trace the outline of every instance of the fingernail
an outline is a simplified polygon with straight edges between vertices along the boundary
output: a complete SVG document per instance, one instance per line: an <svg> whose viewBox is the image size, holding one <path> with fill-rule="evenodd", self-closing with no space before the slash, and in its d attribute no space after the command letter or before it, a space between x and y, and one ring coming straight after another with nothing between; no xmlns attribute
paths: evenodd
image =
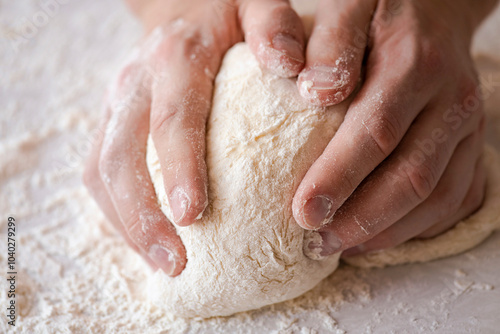
<svg viewBox="0 0 500 334"><path fill-rule="evenodd" d="M321 248L322 242L322 238L319 232L310 230L306 230L304 234L304 246L303 250L305 255L309 258L313 260L320 260L324 258L321 254L322 249Z"/></svg>
<svg viewBox="0 0 500 334"><path fill-rule="evenodd" d="M159 268L163 270L164 274L171 275L175 272L176 266L175 257L172 252L163 247L159 245L152 245L148 253L148 254L151 259Z"/></svg>
<svg viewBox="0 0 500 334"><path fill-rule="evenodd" d="M349 75L349 71L340 69L341 68L326 66L317 66L306 71L301 75L301 79L312 82L312 89L321 90L325 90L340 89L348 83Z"/></svg>
<svg viewBox="0 0 500 334"><path fill-rule="evenodd" d="M327 224L333 215L332 205L333 205L332 201L328 198L324 196L316 196L306 201L303 208L303 222L310 228L315 229Z"/></svg>
<svg viewBox="0 0 500 334"><path fill-rule="evenodd" d="M274 49L284 53L290 58L298 62L303 63L304 61L303 46L296 40L292 36L285 34L278 34L273 37L272 42L272 46Z"/></svg>
<svg viewBox="0 0 500 334"><path fill-rule="evenodd" d="M169 200L170 208L172 212L172 218L174 223L180 222L184 217L190 205L190 200L185 191L181 187L176 187L172 192Z"/></svg>
<svg viewBox="0 0 500 334"><path fill-rule="evenodd" d="M329 231L322 231L318 232L321 237L321 242L311 242L308 246L311 252L318 253L323 257L326 256L331 255L339 251L342 245L340 239L333 232Z"/></svg>
<svg viewBox="0 0 500 334"><path fill-rule="evenodd" d="M337 69L324 66L317 67L302 72L299 76L298 85L299 83L299 91L303 98L304 98L314 105L327 106L337 104L345 100L346 96L350 95L350 89L346 88L349 82L349 74L346 70L341 72Z"/></svg>

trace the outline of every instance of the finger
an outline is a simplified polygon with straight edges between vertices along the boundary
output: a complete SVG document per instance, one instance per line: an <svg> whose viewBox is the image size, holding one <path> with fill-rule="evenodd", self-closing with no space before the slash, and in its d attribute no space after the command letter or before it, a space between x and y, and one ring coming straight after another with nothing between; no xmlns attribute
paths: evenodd
<svg viewBox="0 0 500 334"><path fill-rule="evenodd" d="M457 213L464 214L463 210L471 210L472 208L463 206L464 199L472 187L478 167L479 158L482 148L481 134L474 133L462 141L458 146L436 187L429 197L400 220L378 234L373 238L364 243L343 252L343 256L350 256L377 250L394 247L418 235L434 226L440 226L442 221L449 223L450 219L456 218Z"/></svg>
<svg viewBox="0 0 500 334"><path fill-rule="evenodd" d="M388 156L399 143L416 116L425 106L431 98L431 89L437 89L432 84L426 89L422 89L419 94L408 94L415 86L414 75L410 72L403 74L405 65L396 61L393 66L402 70L396 73L383 68L375 67L368 72L367 80L349 107L343 123L320 157L316 160L306 174L298 188L293 200L293 208L294 216L299 225L307 229L315 229L329 222L334 213L352 193L361 182L365 178Z"/></svg>
<svg viewBox="0 0 500 334"><path fill-rule="evenodd" d="M399 220L421 203L432 193L443 173L458 143L480 125L481 119L475 120L483 115L479 112L471 115L469 121L465 123L463 127L455 129L442 118L442 108L435 109L434 105L419 117L401 143L397 150L366 179L336 214L332 222L322 230L324 234L329 233L328 239L337 241L328 246L325 244L325 254L353 247L367 241Z"/></svg>
<svg viewBox="0 0 500 334"><path fill-rule="evenodd" d="M98 168L104 134L110 115L109 109L106 108L106 111L101 123L98 127L98 136L94 144L94 146L86 162L85 168L83 176L83 181L87 188L106 217L115 227L120 232L125 232L124 228L120 221L119 217L107 192L105 185L100 177L99 168ZM123 233L123 235L129 245L138 252L138 247L132 242L126 233Z"/></svg>
<svg viewBox="0 0 500 334"><path fill-rule="evenodd" d="M177 276L183 269L186 262L186 256L184 247L174 228L162 213L158 205L157 199L145 161L147 139L149 131L149 112L150 98L146 92L137 90L142 87L139 82L129 81L129 87L122 88L122 92L133 91L130 95L121 94L115 98L121 102L112 106L112 112L103 143L99 163L100 174L120 219L131 240L142 250L168 275Z"/></svg>
<svg viewBox="0 0 500 334"><path fill-rule="evenodd" d="M208 182L205 158L205 145L206 123L210 109L213 84L213 73L217 72L223 52L212 44L203 44L201 33L195 31L171 35L166 43L168 51L167 62L163 62L155 72L160 73L154 83L150 126L151 134L160 162L164 185L172 215L171 220L179 226L188 226L201 217L208 203L208 196L207 192ZM189 54L196 55L186 59Z"/></svg>
<svg viewBox="0 0 500 334"><path fill-rule="evenodd" d="M429 102L436 92L452 92L445 96L434 97L447 102L452 107L441 116L451 123L453 127L463 128L462 124L470 115L462 116L464 106L471 102L468 98L475 97L476 83L468 77L461 77L453 88L442 79L451 75L443 70L446 61L438 48L431 43L420 43L412 39L406 39L402 43L399 38L391 39L395 35L390 28L382 34L376 36L383 36L384 40L370 46L370 51L367 58L366 80L354 99L339 130L322 154L309 170L299 187L294 197L293 204L294 217L302 227L311 229L318 228L328 222L336 211L358 186L397 146L416 117ZM388 58L387 54L398 54L397 58ZM395 20L402 17L396 15Z"/></svg>
<svg viewBox="0 0 500 334"><path fill-rule="evenodd" d="M250 48L257 58L264 66L282 77L289 77L296 76L304 66L304 52L305 36L302 22L297 14L291 7L287 0L247 0L242 3L240 15L245 36L245 39Z"/></svg>
<svg viewBox="0 0 500 334"><path fill-rule="evenodd" d="M100 176L99 169L99 159L101 152L102 144L106 127L109 120L109 109L106 109L106 113L96 131L94 146L87 160L83 176L83 181L92 196L101 210L105 215L107 219L123 237L129 246L141 255L155 271L158 268L145 252L138 248L136 244L131 240L120 219L109 196L106 188Z"/></svg>
<svg viewBox="0 0 500 334"><path fill-rule="evenodd" d="M460 128L453 128L442 116L441 108L437 108L431 104L414 123L412 127L395 152L374 171L358 188L346 202L337 212L332 222L321 230L324 235L328 234L330 245L324 244L324 254L347 249L367 241L396 222L422 202L431 194L445 169L458 142L478 127L480 121L475 121L482 113L476 113Z"/></svg>
<svg viewBox="0 0 500 334"><path fill-rule="evenodd" d="M351 94L360 80L362 63L367 41L365 33L368 29L372 14L375 9L377 1L373 0L321 0L318 6L313 30L308 42L306 53L306 67L300 74L297 82L301 95L312 104L326 106L340 103Z"/></svg>
<svg viewBox="0 0 500 334"><path fill-rule="evenodd" d="M478 210L481 206L484 198L486 181L486 177L481 158L477 163L473 182L469 190L458 211L452 216L431 227L416 237L422 238L432 238L446 231L458 222Z"/></svg>

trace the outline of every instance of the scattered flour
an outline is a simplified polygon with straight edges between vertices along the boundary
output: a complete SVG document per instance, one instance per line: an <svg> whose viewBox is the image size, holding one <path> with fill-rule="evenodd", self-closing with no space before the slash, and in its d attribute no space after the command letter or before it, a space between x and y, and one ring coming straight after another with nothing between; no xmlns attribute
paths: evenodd
<svg viewBox="0 0 500 334"><path fill-rule="evenodd" d="M21 333L263 333L337 333L354 332L371 333L408 331L425 333L435 329L450 332L465 329L496 328L499 319L493 319L500 305L498 262L500 258L500 238L496 235L479 248L458 257L420 265L385 269L356 269L345 265L309 292L294 300L229 317L190 321L169 317L143 299L142 288L150 270L104 219L81 183L82 163L99 134L95 131L100 115L101 100L108 81L139 37L140 29L117 0L97 1L68 1L16 51L12 46L12 37L42 10L38 1L27 0L6 5L2 2L0 38L1 48L0 100L3 106L0 121L0 263L6 263L6 216L13 215L17 221L18 262L17 303L19 310L16 332ZM3 278L0 282L0 307L7 302L7 284ZM13 332L1 314L0 332ZM490 105L490 110L500 102L496 91L496 103ZM458 267L467 275L454 274Z"/></svg>

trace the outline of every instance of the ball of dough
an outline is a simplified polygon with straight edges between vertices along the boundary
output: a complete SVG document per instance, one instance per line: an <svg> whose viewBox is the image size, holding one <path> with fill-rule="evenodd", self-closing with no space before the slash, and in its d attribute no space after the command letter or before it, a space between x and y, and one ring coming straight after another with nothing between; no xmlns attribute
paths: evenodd
<svg viewBox="0 0 500 334"><path fill-rule="evenodd" d="M212 110L207 125L207 163L209 179L209 204L201 220L188 227L176 227L187 251L187 265L179 276L171 278L159 271L152 278L150 285L151 295L156 303L179 316L194 317L220 316L257 308L296 297L309 290L337 268L338 254L319 260L314 260L303 254L304 239L314 238L297 224L292 215L291 204L294 193L304 175L332 138L342 121L347 108L347 103L327 108L318 108L307 104L300 96L294 79L281 78L261 68L245 43L240 43L228 51L215 82ZM163 184L160 166L154 146L150 140L148 146L147 161L155 188L163 211L168 217L172 218Z"/></svg>
<svg viewBox="0 0 500 334"><path fill-rule="evenodd" d="M291 207L293 195L304 175L332 138L343 120L349 101L329 108L316 108L305 103L299 95L295 80L280 78L260 68L246 44L240 43L228 51L216 80L212 108L207 127L207 164L209 176L209 205L200 221L188 227L175 227L186 248L188 262L183 272L173 279L159 271L152 276L149 283L150 295L157 305L178 316L191 317L224 316L294 298L309 290L337 268L339 254L323 258L307 253L307 242L320 236L315 232L305 231L293 219ZM379 267L432 260L462 252L475 246L500 227L500 213L497 206L500 201L500 157L494 149L488 147L485 151L484 161L487 168L487 187L483 207L450 230L432 239L410 241L394 248L349 258L349 264L364 267ZM149 139L147 158L148 167L163 211L168 218L172 217L165 192L159 163L153 143Z"/></svg>

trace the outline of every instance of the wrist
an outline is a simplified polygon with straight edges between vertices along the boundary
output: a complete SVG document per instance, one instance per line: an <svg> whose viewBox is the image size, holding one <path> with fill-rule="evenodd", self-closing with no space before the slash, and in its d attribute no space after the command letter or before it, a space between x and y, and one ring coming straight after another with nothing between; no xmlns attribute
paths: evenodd
<svg viewBox="0 0 500 334"><path fill-rule="evenodd" d="M479 1L475 0L462 0L458 1L454 0L450 2L449 6L453 8L455 16L454 19L460 22L460 20L463 16L464 31L471 40L476 30L481 24L486 17L488 16L498 3L498 0L483 0Z"/></svg>
<svg viewBox="0 0 500 334"><path fill-rule="evenodd" d="M428 0L420 4L430 5L426 9L426 13L439 16L436 21L438 25L448 31L446 35L453 41L456 46L469 50L475 32L481 23L491 11L499 0L483 0L479 1L471 0Z"/></svg>

